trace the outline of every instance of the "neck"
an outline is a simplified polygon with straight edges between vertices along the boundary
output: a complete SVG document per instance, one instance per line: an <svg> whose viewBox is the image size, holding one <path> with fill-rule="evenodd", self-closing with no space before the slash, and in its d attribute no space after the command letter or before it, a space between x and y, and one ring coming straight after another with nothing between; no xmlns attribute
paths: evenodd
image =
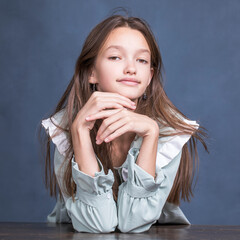
<svg viewBox="0 0 240 240"><path fill-rule="evenodd" d="M136 134L132 132L127 132L129 133L126 133L120 136L112 141L113 143L121 146L122 145L128 144L129 143L131 144L134 139L136 135Z"/></svg>
<svg viewBox="0 0 240 240"><path fill-rule="evenodd" d="M112 154L112 158L113 166L116 167L120 167L126 159L127 154L130 148L131 144L134 139L136 134L134 133L126 133L113 140L112 143L113 150L111 154Z"/></svg>

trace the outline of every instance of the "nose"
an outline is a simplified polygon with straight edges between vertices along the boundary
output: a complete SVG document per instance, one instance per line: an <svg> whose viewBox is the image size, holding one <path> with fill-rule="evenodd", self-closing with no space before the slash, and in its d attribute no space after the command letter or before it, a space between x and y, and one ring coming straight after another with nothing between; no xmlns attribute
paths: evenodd
<svg viewBox="0 0 240 240"><path fill-rule="evenodd" d="M126 59L126 63L124 69L124 74L136 74L136 68L134 60L132 60L128 59L127 61Z"/></svg>

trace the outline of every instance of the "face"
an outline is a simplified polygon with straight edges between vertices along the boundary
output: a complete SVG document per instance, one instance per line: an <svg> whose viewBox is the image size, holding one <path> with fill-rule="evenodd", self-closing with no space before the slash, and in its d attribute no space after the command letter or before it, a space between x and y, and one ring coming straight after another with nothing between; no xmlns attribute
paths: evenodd
<svg viewBox="0 0 240 240"><path fill-rule="evenodd" d="M149 47L144 37L140 31L125 27L120 27L113 30L109 35L106 41L100 50L96 59L95 65L89 80L90 83L95 83L98 91L118 93L132 100L135 100L142 96L150 82L153 75L153 70L151 67L151 55Z"/></svg>

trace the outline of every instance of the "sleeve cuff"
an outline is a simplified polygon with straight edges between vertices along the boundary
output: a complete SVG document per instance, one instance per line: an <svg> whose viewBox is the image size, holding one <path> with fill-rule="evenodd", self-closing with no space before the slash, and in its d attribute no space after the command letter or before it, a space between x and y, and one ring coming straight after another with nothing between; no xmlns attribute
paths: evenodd
<svg viewBox="0 0 240 240"><path fill-rule="evenodd" d="M74 157L73 155L72 162L72 173L73 179L77 186L77 191L79 192L83 192L95 195L99 195L105 193L111 189L114 182L114 178L113 173L110 169L107 174L105 174L101 161L99 160L97 156L96 157L97 160L101 170L100 171L95 173L95 177L93 177L79 170L78 165L75 161Z"/></svg>
<svg viewBox="0 0 240 240"><path fill-rule="evenodd" d="M163 171L159 171L156 175L156 176L155 180L152 175L148 173L138 165L135 163L138 155L139 153L139 149L135 148L131 148L128 155L127 159L128 163L128 179L127 183L126 190L130 196L135 197L148 197L154 195L161 185L165 178L164 172Z"/></svg>

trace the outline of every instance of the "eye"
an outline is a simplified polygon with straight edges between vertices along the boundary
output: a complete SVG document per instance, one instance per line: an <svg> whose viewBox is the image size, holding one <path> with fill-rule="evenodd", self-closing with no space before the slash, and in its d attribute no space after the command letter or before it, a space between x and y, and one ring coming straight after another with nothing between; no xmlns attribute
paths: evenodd
<svg viewBox="0 0 240 240"><path fill-rule="evenodd" d="M117 60L117 58L120 59L118 56L112 56L107 59L113 60Z"/></svg>
<svg viewBox="0 0 240 240"><path fill-rule="evenodd" d="M146 60L142 59L138 59L138 61L144 64L147 64L148 62Z"/></svg>

